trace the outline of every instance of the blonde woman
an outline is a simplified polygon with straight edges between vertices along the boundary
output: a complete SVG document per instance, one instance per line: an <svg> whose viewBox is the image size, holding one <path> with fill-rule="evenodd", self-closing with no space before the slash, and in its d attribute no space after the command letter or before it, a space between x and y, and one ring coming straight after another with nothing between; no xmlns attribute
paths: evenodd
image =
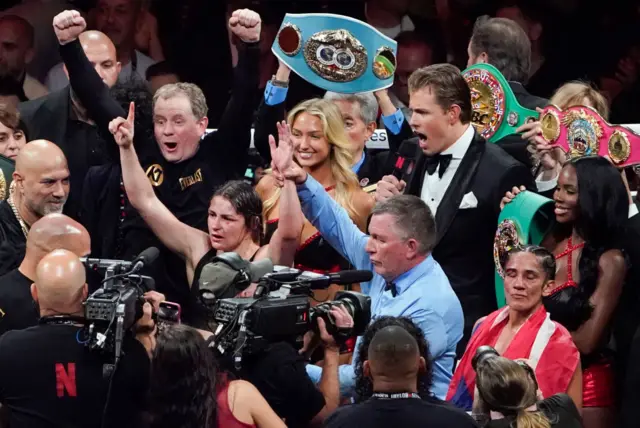
<svg viewBox="0 0 640 428"><path fill-rule="evenodd" d="M322 184L335 200L346 209L354 223L362 230L366 230L366 222L374 203L373 198L361 190L355 174L352 170L352 157L349 139L345 132L343 120L339 110L332 102L320 99L311 99L298 104L288 115L287 122L291 128L291 134L295 149L295 158L297 163ZM278 263L288 265L292 263L299 269L321 272L336 271L348 268L348 262L327 243L323 239L315 228L305 219L302 229L297 228L291 221L278 225L280 192L272 175L266 175L258 184L256 189L263 200L263 211L266 224L266 239L269 240L276 228L287 241L296 236L297 248L283 249Z"/></svg>
<svg viewBox="0 0 640 428"><path fill-rule="evenodd" d="M476 382L476 400L474 404L474 418L488 420L485 427L490 428L582 428L580 413L572 400L567 394L556 394L541 401L533 369L523 360L515 361L496 356L478 363Z"/></svg>

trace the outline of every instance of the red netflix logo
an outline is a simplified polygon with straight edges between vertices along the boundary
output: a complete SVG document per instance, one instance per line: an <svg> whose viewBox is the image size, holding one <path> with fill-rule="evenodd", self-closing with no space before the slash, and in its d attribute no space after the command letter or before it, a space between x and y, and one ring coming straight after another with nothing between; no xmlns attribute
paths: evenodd
<svg viewBox="0 0 640 428"><path fill-rule="evenodd" d="M77 397L75 363L68 363L66 369L64 364L60 363L55 363L57 397L64 397L66 393L70 397Z"/></svg>

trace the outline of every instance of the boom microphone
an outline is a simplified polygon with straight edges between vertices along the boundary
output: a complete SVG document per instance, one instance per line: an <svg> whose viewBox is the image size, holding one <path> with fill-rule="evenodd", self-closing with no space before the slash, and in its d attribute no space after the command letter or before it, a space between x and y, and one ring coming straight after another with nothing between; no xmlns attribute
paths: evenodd
<svg viewBox="0 0 640 428"><path fill-rule="evenodd" d="M133 267L130 273L134 273L140 271L143 267L148 266L154 262L158 258L159 254L158 248L154 247L149 247L140 253L137 258L133 262Z"/></svg>
<svg viewBox="0 0 640 428"><path fill-rule="evenodd" d="M324 275L311 272L304 272L296 279L299 281L304 281L309 283L311 289L321 289L328 288L331 284L346 285L358 283L367 282L371 280L373 276L372 271L362 270L349 270L333 273L329 273Z"/></svg>

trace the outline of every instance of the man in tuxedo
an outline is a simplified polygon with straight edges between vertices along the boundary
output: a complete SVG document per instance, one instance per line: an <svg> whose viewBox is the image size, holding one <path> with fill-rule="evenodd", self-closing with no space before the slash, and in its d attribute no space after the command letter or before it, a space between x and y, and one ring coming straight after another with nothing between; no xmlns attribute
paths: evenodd
<svg viewBox="0 0 640 428"><path fill-rule="evenodd" d="M526 108L534 110L538 107L542 108L548 104L548 100L530 94L523 85L528 79L531 66L531 42L527 34L515 21L505 18L481 18L476 21L468 48L468 66L480 63L487 63L496 67L505 77L519 104ZM522 139L520 135L514 134L503 138L497 142L509 154L530 168L532 167L531 158L526 149L527 141Z"/></svg>
<svg viewBox="0 0 640 428"><path fill-rule="evenodd" d="M497 145L489 144L471 126L471 101L469 87L457 68L448 64L438 64L416 70L411 76L409 82L411 116L410 124L417 136L403 143L416 147L415 169L405 183L390 175L384 177L378 184L376 195L377 202L403 192L421 197L435 214L437 235L433 256L443 268L461 302L465 318L464 339L458 345L458 356L462 355L475 321L496 309L494 284L493 241L500 210L500 200L507 190L522 183L529 188L534 188L533 179L527 167L514 159Z"/></svg>

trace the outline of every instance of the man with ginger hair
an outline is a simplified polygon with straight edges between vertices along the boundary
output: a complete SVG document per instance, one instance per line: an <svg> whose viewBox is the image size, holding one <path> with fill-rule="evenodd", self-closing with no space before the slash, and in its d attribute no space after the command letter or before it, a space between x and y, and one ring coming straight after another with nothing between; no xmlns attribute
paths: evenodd
<svg viewBox="0 0 640 428"><path fill-rule="evenodd" d="M45 216L33 224L29 232L26 245L26 253L19 267L13 270L0 278L0 335L9 330L28 328L37 324L39 315L32 298L30 288L36 277L36 267L45 255L56 249L62 249L70 251L80 258L90 254L90 238L88 233L82 225L65 215L54 213Z"/></svg>
<svg viewBox="0 0 640 428"><path fill-rule="evenodd" d="M150 368L149 354L154 342L153 336L155 332L151 304L145 303L142 317L135 326L135 332L126 332L123 343L123 356L113 372L105 371L105 365L113 364L113 354L89 351L85 344L88 338L83 313L83 303L88 294L84 265L73 252L59 249L45 255L37 265L35 282L31 287L32 297L39 307L40 321L38 325L22 330L9 331L0 337L0 403L9 410L10 427L71 426L86 426L129 427L140 426L140 416L147 387Z"/></svg>
<svg viewBox="0 0 640 428"><path fill-rule="evenodd" d="M69 194L69 171L66 158L61 149L50 141L42 140L37 140L26 144L17 156L13 180L9 197L5 200L0 202L0 276L18 267L24 256L27 236L32 225L47 214L62 212Z"/></svg>
<svg viewBox="0 0 640 428"><path fill-rule="evenodd" d="M53 142L60 147L68 160L71 177L71 192L64 213L78 221L82 205L82 192L84 179L90 167L104 164L110 159L117 159L117 152L109 137L107 142L104 136L100 136L94 122L71 89L67 86L44 97L21 104L19 108L23 120L28 128L30 137L34 139L45 139ZM82 48L103 82L110 88L114 86L118 78L121 66L117 59L115 46L105 34L95 31L88 31L81 34L79 38Z"/></svg>

